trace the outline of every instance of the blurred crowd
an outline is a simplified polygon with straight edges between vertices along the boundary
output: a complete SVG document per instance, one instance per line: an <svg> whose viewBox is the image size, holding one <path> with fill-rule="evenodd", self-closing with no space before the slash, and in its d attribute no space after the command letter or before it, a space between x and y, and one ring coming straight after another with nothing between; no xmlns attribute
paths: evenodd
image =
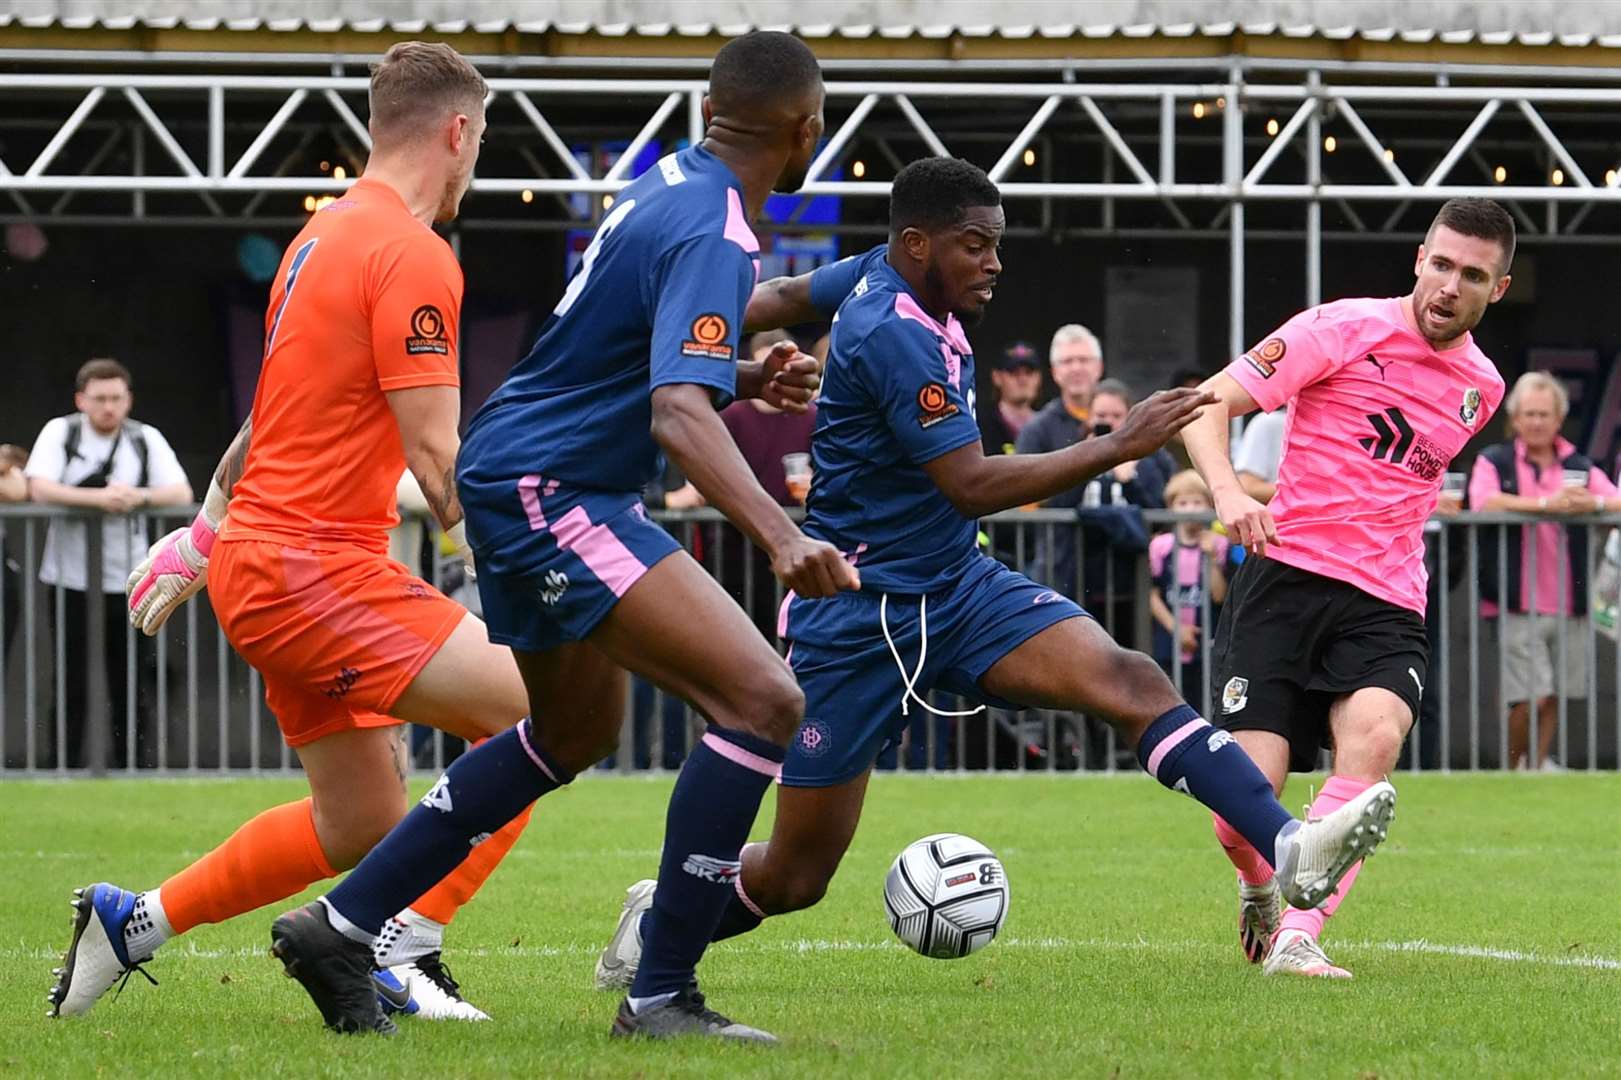
<svg viewBox="0 0 1621 1080"><path fill-rule="evenodd" d="M86 668L99 658L112 704L108 765L122 767L133 744L139 767L155 764L150 730L156 667L149 639L127 632L122 595L126 578L149 544L148 516L192 503L194 490L163 432L134 418L134 378L116 359L94 358L78 369L70 411L45 422L29 446L0 444L0 501L52 504L104 513L98 526L78 518L53 518L35 566L27 567L11 529L3 550L3 660L12 655L22 625L26 574L46 586L63 725L40 740L36 766L81 768L86 762ZM1516 382L1503 407L1505 438L1481 450L1467 470L1448 474L1436 515L1442 519L1466 510L1526 512L1543 518L1533 526L1481 526L1477 546L1479 614L1500 637L1510 764L1550 770L1561 699L1580 700L1589 692L1588 650L1567 643L1615 630L1615 596L1621 544L1615 533L1564 521L1621 509L1612 471L1583 455L1562 434L1571 406L1565 386L1546 372L1530 372ZM1175 439L1167 448L1049 499L1042 507L1074 513L1073 527L1019 530L989 525L981 538L990 553L1080 601L1118 640L1151 653L1196 707L1209 707L1208 651L1232 574L1244 555L1211 519L1211 494ZM1082 324L1057 327L1044 347L1019 340L980 362L989 375L976 409L986 455L1042 453L1109 434L1150 388L1109 369L1100 337ZM880 766L935 767L1101 767L1109 752L1104 726L1076 717L991 712L959 723L921 715ZM750 399L730 405L721 416L763 488L786 507L803 506L813 481L811 442L816 410L792 415ZM766 557L730 525L671 513L665 524L774 639L780 592ZM687 706L635 680L629 709L634 737L623 750L636 768L677 768L696 728ZM1289 419L1283 410L1250 418L1233 447L1234 465L1247 492L1264 503L1274 494ZM400 485L401 524L392 554L420 571L438 550L410 475ZM1431 522L1430 543L1432 617L1442 588L1457 589L1471 561L1454 531ZM650 509L681 512L704 505L696 488L672 467L644 494ZM1435 694L1425 693L1418 758L1425 769L1439 765ZM90 593L101 592L103 656L87 656ZM88 529L101 530L101 580L87 581ZM777 330L748 339L747 354L759 359L789 334ZM821 334L797 343L825 360L828 338ZM1192 370L1174 373L1170 385L1198 385L1206 375ZM1183 516L1151 528L1144 510L1167 510ZM450 579L459 599L476 610L476 590ZM1429 618L1433 654L1441 627ZM1451 545L1444 580L1440 548Z"/></svg>

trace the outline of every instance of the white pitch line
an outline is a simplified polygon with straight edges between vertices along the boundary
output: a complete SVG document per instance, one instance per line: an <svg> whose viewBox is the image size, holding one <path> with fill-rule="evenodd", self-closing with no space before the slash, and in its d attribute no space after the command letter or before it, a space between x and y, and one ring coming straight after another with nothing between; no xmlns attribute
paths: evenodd
<svg viewBox="0 0 1621 1080"><path fill-rule="evenodd" d="M1477 945L1447 945L1421 939L1402 942L1386 941L1330 942L1335 949L1433 955L1511 963L1621 971L1621 959L1586 955L1562 956ZM1059 937L1022 938L1011 936L999 939L995 948L1049 952L1090 950L1176 953L1230 951L1230 945L1213 941L1159 942L1147 940L1074 939ZM796 939L753 944L740 941L723 947L730 952L775 953L791 952L795 954L904 951L896 940L857 941L816 939ZM575 943L560 945L501 947L449 948L444 951L451 958L510 957L528 959L597 955L600 945ZM265 948L201 949L188 942L183 949L169 951L200 959L249 959L267 956ZM55 960L60 954L56 950L33 948L0 949L0 960L27 961Z"/></svg>

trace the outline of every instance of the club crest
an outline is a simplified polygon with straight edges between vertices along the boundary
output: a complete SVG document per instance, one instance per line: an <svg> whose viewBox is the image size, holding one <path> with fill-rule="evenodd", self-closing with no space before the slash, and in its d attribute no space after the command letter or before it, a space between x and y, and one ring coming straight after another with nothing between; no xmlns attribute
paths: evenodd
<svg viewBox="0 0 1621 1080"><path fill-rule="evenodd" d="M1465 392L1459 414L1462 421L1468 426L1473 428L1478 417L1482 399L1480 391L1475 388L1470 388Z"/></svg>
<svg viewBox="0 0 1621 1080"><path fill-rule="evenodd" d="M1243 710L1247 704L1247 693L1249 682L1248 678L1234 677L1228 681L1223 690L1222 699L1222 713L1229 714Z"/></svg>

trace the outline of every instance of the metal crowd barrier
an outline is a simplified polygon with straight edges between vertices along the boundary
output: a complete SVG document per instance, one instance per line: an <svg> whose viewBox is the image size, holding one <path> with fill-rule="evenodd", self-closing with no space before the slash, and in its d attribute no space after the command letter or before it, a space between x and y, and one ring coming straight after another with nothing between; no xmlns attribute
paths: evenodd
<svg viewBox="0 0 1621 1080"><path fill-rule="evenodd" d="M132 566L144 552L144 542L190 520L195 508L104 518L105 531L85 525L103 517L96 512L25 504L0 507L0 541L7 568L0 580L0 754L4 775L132 775L291 772L298 767L264 701L261 678L229 648L203 593L149 640L122 621L123 595L90 589L81 595L37 579L51 529L84 528L86 581L98 581L109 558ZM1403 768L1444 771L1506 768L1510 733L1501 679L1509 654L1500 619L1480 616L1483 594L1509 595L1509 529L1552 524L1559 530L1558 589L1611 590L1586 619L1540 614L1538 544L1523 544L1529 632L1548 636L1555 668L1553 756L1566 768L1616 770L1621 739L1621 636L1617 635L1613 591L1621 541L1608 545L1621 515L1573 518L1499 513L1465 513L1433 520L1426 538L1431 577L1431 662L1423 717L1403 753ZM1149 652L1153 643L1148 560L1140 542L1080 521L1072 510L1006 512L983 520L980 539L987 552L1049 586L1080 599L1118 641ZM881 769L1112 772L1137 766L1106 724L1085 716L1035 709L947 718L915 714L902 741L880 760ZM733 594L765 636L773 637L783 592L764 557L715 511L704 510L652 514ZM628 771L677 769L701 731L701 720L687 704L633 678L626 699L620 750L602 767ZM1201 558L1198 585L1173 599L1196 606L1202 631L1193 663L1206 674L1186 695L1209 717L1221 708L1221 687L1210 686L1212 631L1218 618ZM422 545L424 577L476 610L476 590L463 581L458 560L431 547ZM413 743L418 767L439 770L461 749L456 740L422 728ZM1146 510L1140 539L1197 516ZM1587 565L1576 571L1562 555L1572 530L1585 531ZM1166 672L1179 687L1186 677L1180 650L1172 648ZM1530 746L1537 746L1545 720L1534 706L1527 717ZM119 654L113 635L122 635L122 673L87 659ZM965 703L942 696L935 707L961 710ZM1567 666L1583 674L1575 686L1565 680ZM1495 590L1481 576L1495 565ZM82 626L82 649L67 632Z"/></svg>

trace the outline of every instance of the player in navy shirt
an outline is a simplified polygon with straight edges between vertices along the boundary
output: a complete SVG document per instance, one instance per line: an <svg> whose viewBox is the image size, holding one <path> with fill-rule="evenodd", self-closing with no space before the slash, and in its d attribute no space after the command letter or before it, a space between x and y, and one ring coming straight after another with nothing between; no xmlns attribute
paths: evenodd
<svg viewBox="0 0 1621 1080"><path fill-rule="evenodd" d="M689 1034L767 1042L773 1037L708 1010L692 974L733 894L741 847L802 716L803 696L785 665L741 610L645 511L638 494L668 454L706 498L770 554L775 574L798 595L825 596L859 585L858 573L831 544L805 536L758 484L716 411L734 397L755 396L802 411L817 383L816 362L780 345L764 363L740 362L737 353L745 306L755 283L758 246L750 225L772 190L793 191L802 184L823 129L821 74L811 50L789 34L757 31L726 44L713 60L702 143L667 158L619 194L533 348L471 422L456 476L490 638L511 646L529 692L532 716L458 760L413 811L323 903L336 930L364 932L409 904L487 835L612 750L619 730L625 668L692 703L711 723L683 766L670 802L661 870L636 981L615 1020L613 1034L664 1037ZM312 989L312 996L342 1001L367 992L348 983Z"/></svg>
<svg viewBox="0 0 1621 1080"><path fill-rule="evenodd" d="M1281 886L1310 908L1326 898L1345 871L1383 837L1385 802L1376 796L1304 826L1277 802L1270 783L1229 735L1211 726L1183 701L1153 659L1118 646L1079 606L976 550L976 517L1041 500L1158 448L1214 398L1185 388L1155 394L1132 410L1117 431L1049 454L985 457L974 416L974 366L963 323L979 321L1002 271L997 251L1005 224L997 190L981 170L965 161L933 157L906 166L893 183L888 247L800 278L759 287L748 321L801 321L815 313L811 301L850 286L835 318L812 444L815 471L804 528L838 546L861 571L860 591L814 598L789 594L778 626L806 698L805 718L784 762L772 838L745 848L734 901L717 929L717 938L752 930L765 916L804 908L819 900L854 834L874 760L914 708L936 712L925 696L935 688L990 705L1060 709L1101 716L1114 726L1157 780L1214 808L1272 860ZM629 909L604 958L629 968L636 960Z"/></svg>

